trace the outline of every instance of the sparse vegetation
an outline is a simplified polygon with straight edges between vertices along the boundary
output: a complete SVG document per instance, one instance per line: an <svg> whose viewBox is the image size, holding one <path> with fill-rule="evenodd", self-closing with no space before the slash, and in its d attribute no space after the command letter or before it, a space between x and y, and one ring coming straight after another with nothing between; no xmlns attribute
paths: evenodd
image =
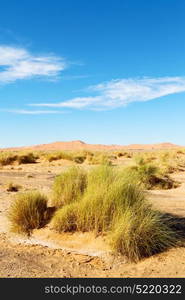
<svg viewBox="0 0 185 300"><path fill-rule="evenodd" d="M117 157L120 158L120 157L131 158L133 157L133 153L132 152L124 151L117 151L119 152L114 152Z"/></svg>
<svg viewBox="0 0 185 300"><path fill-rule="evenodd" d="M167 189L178 186L169 175L171 171L170 166L173 170L179 170L185 168L185 163L184 152L181 150L171 152L167 151L159 152L154 151L137 154L119 151L120 152L80 151L75 152L61 151L36 153L32 152L18 153L11 153L1 154L0 161L4 165L16 162L19 163L32 163L39 159L39 161L47 160L49 162L62 159L66 159L78 164L86 163L85 168L74 166L68 168L61 174L56 177L53 184L51 201L54 209L57 209L52 219L52 227L59 232L71 232L75 231L88 232L92 231L99 235L104 235L115 251L127 256L129 260L136 261L140 259L162 251L176 244L177 237L167 221L164 221L162 214L151 207L145 196L144 190L158 188L163 189ZM30 233L32 229L41 227L46 223L47 217L47 201L46 197L37 192L32 192L18 195L10 210L9 216L12 226L12 230L16 232L21 232ZM10 183L7 190L12 191L19 191L15 184ZM111 166L119 157L128 158L122 165L122 159L120 159L117 166ZM87 164L92 165L100 165L98 166L87 166Z"/></svg>
<svg viewBox="0 0 185 300"><path fill-rule="evenodd" d="M44 224L47 218L47 200L46 196L43 195L38 192L34 191L30 192L18 194L10 209L9 215L8 216L11 223L11 228L13 232L22 233L27 233L29 234L31 230L42 227Z"/></svg>
<svg viewBox="0 0 185 300"><path fill-rule="evenodd" d="M23 164L31 163L35 163L38 157L37 155L32 152L11 152L5 151L0 153L0 165L3 166L10 165L14 163Z"/></svg>
<svg viewBox="0 0 185 300"><path fill-rule="evenodd" d="M87 163L91 165L98 165L96 164L103 165L111 165L112 163L109 155L105 153L97 152L93 153L92 155L88 155L87 158Z"/></svg>
<svg viewBox="0 0 185 300"><path fill-rule="evenodd" d="M45 160L49 162L50 162L63 159L72 161L73 159L73 154L69 152L61 151L54 151L50 152L46 152L41 154L41 155L44 159Z"/></svg>
<svg viewBox="0 0 185 300"><path fill-rule="evenodd" d="M177 186L177 183L172 180L168 175L167 172L159 168L156 164L152 163L148 163L148 159L147 161L143 156L136 156L135 159L136 162L135 165L129 167L124 170L123 173L125 172L127 176L131 177L133 181L139 183L146 189L152 189L156 188L167 189L172 188Z"/></svg>

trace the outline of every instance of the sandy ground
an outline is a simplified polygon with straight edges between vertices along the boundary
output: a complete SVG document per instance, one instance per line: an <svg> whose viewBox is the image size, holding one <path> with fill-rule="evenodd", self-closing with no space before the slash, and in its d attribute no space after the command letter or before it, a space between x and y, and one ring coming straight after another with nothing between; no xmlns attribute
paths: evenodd
<svg viewBox="0 0 185 300"><path fill-rule="evenodd" d="M30 238L15 235L10 232L7 216L8 209L15 197L16 192L7 192L7 184L11 182L16 183L22 186L21 191L33 189L38 189L49 195L54 176L64 170L71 162L51 163L23 165L19 166L8 166L0 169L0 277L185 277L185 247L180 247L174 248L162 253L143 260L136 264L127 262L125 258L113 255L103 237L96 237L92 234L87 233L83 234L78 233L61 235L53 232L48 224L44 229L35 230ZM185 230L185 172L176 174L172 176L182 184L178 188L169 190L155 190L148 192L148 197L154 206L164 212L175 215L182 230Z"/></svg>

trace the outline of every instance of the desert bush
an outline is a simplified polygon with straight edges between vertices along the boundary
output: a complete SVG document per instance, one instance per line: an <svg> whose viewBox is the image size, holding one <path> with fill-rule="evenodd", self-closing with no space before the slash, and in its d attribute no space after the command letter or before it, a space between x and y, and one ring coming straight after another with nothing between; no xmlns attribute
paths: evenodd
<svg viewBox="0 0 185 300"><path fill-rule="evenodd" d="M88 164L95 165L97 164L102 165L111 165L112 163L109 155L104 153L95 152L94 155L88 156L87 159Z"/></svg>
<svg viewBox="0 0 185 300"><path fill-rule="evenodd" d="M35 163L38 157L39 156L36 156L33 152L29 152L27 153L19 153L17 156L17 160L19 164L24 164Z"/></svg>
<svg viewBox="0 0 185 300"><path fill-rule="evenodd" d="M86 156L81 155L77 155L73 157L73 161L79 164L81 164L85 161L86 157Z"/></svg>
<svg viewBox="0 0 185 300"><path fill-rule="evenodd" d="M124 153L123 152L114 153L118 156L116 157L123 157L124 155Z"/></svg>
<svg viewBox="0 0 185 300"><path fill-rule="evenodd" d="M173 152L172 154L164 153L160 156L159 155L158 164L159 164L162 171L166 174L170 174L175 172L182 171L185 166L185 161L182 155L178 155L177 152Z"/></svg>
<svg viewBox="0 0 185 300"><path fill-rule="evenodd" d="M30 192L19 194L15 200L10 208L9 214L8 216L11 223L11 227L12 231L20 233L30 233L31 230L42 227L45 223L47 214L47 200L46 196L43 195L38 192L34 191L33 191L31 192Z"/></svg>
<svg viewBox="0 0 185 300"><path fill-rule="evenodd" d="M15 153L11 152L0 152L0 165L2 166L9 165L15 162L17 158L17 155Z"/></svg>
<svg viewBox="0 0 185 300"><path fill-rule="evenodd" d="M42 156L46 161L50 162L63 159L67 160L71 160L69 161L73 160L73 154L69 152L61 151L55 151L51 152L48 153L48 152L42 154Z"/></svg>
<svg viewBox="0 0 185 300"><path fill-rule="evenodd" d="M56 177L53 186L53 193L52 202L54 206L59 207L60 207L66 204L76 201L83 193L86 187L87 183L87 176L85 172L81 169L77 167L71 167L60 175Z"/></svg>
<svg viewBox="0 0 185 300"><path fill-rule="evenodd" d="M20 185L10 182L7 187L7 191L10 192L16 192L22 187Z"/></svg>
<svg viewBox="0 0 185 300"><path fill-rule="evenodd" d="M129 260L133 261L137 261L143 257L147 257L152 255L163 251L175 245L177 240L176 234L172 231L168 225L163 221L161 213L155 211L150 208L140 207L140 209L133 209L127 208L123 213L119 219L115 223L111 231L109 236L109 240L114 250L118 252L127 256Z"/></svg>
<svg viewBox="0 0 185 300"><path fill-rule="evenodd" d="M155 165L158 163L149 163L146 161L144 156L136 156L135 159L136 164L127 168L126 167L123 171L123 175L125 173L126 176L132 178L132 182L136 182L141 184L143 188L148 189L152 189L156 188L167 189L171 188L176 187L176 182L171 179L168 175L165 169L159 167L159 165Z"/></svg>
<svg viewBox="0 0 185 300"><path fill-rule="evenodd" d="M120 158L120 157L131 158L133 157L133 153L128 151L117 151L119 152L114 152L117 157Z"/></svg>

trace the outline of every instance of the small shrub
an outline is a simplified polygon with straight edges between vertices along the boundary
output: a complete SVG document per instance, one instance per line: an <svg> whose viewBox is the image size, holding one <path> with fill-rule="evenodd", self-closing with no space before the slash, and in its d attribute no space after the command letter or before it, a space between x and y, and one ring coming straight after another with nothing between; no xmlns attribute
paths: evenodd
<svg viewBox="0 0 185 300"><path fill-rule="evenodd" d="M37 159L37 155L36 157L32 152L28 153L24 153L20 154L17 156L17 160L19 164L26 164L35 163Z"/></svg>
<svg viewBox="0 0 185 300"><path fill-rule="evenodd" d="M124 155L124 153L123 152L119 152L115 154L118 156L116 157L123 157Z"/></svg>
<svg viewBox="0 0 185 300"><path fill-rule="evenodd" d="M92 156L88 156L87 159L88 164L95 165L97 164L102 165L111 165L112 163L110 158L107 154L103 153L96 153Z"/></svg>
<svg viewBox="0 0 185 300"><path fill-rule="evenodd" d="M0 155L0 165L2 166L9 165L15 162L17 158L17 155L11 152L1 152Z"/></svg>
<svg viewBox="0 0 185 300"><path fill-rule="evenodd" d="M7 191L10 192L16 192L22 187L20 185L12 183L13 182L10 182L7 187Z"/></svg>
<svg viewBox="0 0 185 300"><path fill-rule="evenodd" d="M79 156L81 155L77 156L74 156L73 161L79 164L81 164L85 161L86 157L87 156L81 156L83 155Z"/></svg>
<svg viewBox="0 0 185 300"><path fill-rule="evenodd" d="M12 231L20 233L30 233L31 230L42 227L45 224L47 212L47 198L43 195L38 192L32 191L34 192L29 192L21 194L19 194L13 203L10 209L9 215L8 216L11 223L11 227Z"/></svg>
<svg viewBox="0 0 185 300"><path fill-rule="evenodd" d="M86 187L87 183L87 176L85 172L79 168L77 167L71 167L60 175L56 177L53 186L53 197L52 202L54 206L59 207L60 207L66 204L76 201L83 193Z"/></svg>

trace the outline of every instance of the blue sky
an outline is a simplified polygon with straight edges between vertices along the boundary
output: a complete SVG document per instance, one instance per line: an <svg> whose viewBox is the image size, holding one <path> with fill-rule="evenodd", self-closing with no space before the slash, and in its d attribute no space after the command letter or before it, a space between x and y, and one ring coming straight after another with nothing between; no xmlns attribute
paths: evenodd
<svg viewBox="0 0 185 300"><path fill-rule="evenodd" d="M46 0L18 1L2 0L0 7L0 147L18 146L52 142L57 141L82 140L89 143L118 144L172 142L178 144L185 145L185 120L184 116L185 108L185 4L185 0L105 0L86 1L82 0L58 0L52 1Z"/></svg>

